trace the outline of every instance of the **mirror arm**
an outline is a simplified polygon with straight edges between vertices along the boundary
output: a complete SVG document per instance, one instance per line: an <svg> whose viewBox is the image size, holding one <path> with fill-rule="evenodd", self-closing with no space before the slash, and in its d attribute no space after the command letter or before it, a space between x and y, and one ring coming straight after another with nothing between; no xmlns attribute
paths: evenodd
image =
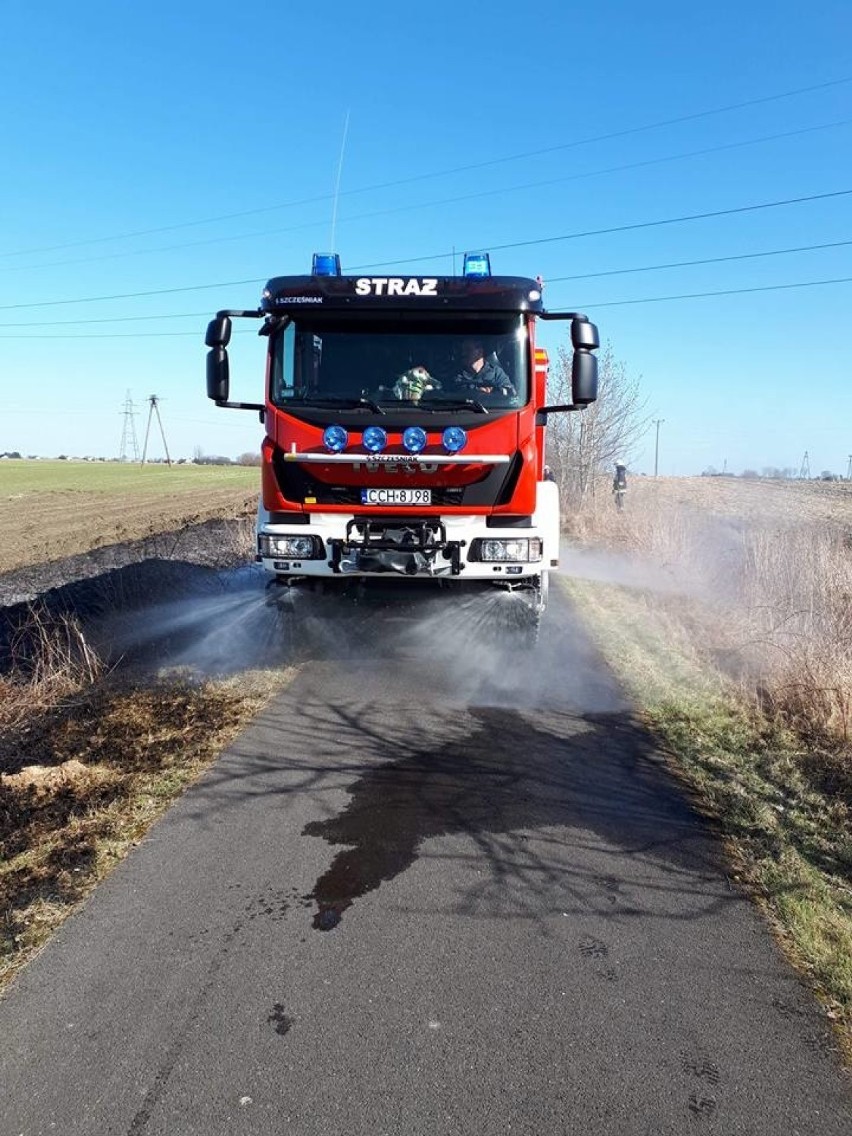
<svg viewBox="0 0 852 1136"><path fill-rule="evenodd" d="M267 314L262 309L242 310L235 310L225 309L216 312L216 318L264 318Z"/></svg>
<svg viewBox="0 0 852 1136"><path fill-rule="evenodd" d="M588 316L582 313L574 312L549 312L543 311L536 314L538 319L549 320L573 320L575 319L588 322Z"/></svg>

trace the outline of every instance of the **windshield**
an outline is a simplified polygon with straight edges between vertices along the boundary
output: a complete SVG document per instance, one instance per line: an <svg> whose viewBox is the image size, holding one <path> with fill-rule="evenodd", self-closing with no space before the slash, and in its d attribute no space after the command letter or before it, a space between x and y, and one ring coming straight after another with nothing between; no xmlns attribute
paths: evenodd
<svg viewBox="0 0 852 1136"><path fill-rule="evenodd" d="M270 400L277 406L297 405L380 406L385 410L410 408L412 402L437 409L459 406L514 407L525 404L530 394L526 328L522 316L460 321L432 321L340 320L303 317L289 323L274 336Z"/></svg>

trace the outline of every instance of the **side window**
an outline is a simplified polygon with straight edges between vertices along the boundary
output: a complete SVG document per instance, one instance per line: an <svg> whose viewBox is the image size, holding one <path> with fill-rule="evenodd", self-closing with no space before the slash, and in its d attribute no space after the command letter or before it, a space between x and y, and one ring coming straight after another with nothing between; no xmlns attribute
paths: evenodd
<svg viewBox="0 0 852 1136"><path fill-rule="evenodd" d="M272 363L271 386L271 395L273 403L280 403L293 395L295 383L294 368L294 352L295 330L293 323L289 324L275 336Z"/></svg>

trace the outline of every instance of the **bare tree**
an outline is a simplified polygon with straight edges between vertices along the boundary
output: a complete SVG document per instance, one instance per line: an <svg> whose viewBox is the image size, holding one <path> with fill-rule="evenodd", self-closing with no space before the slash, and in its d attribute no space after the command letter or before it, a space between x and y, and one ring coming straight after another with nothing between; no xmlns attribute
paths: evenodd
<svg viewBox="0 0 852 1136"><path fill-rule="evenodd" d="M639 379L628 376L625 363L616 359L611 344L606 344L600 352L598 400L581 412L553 415L548 422L547 459L563 494L577 503L594 493L596 475L612 467L616 459L628 465L636 445L649 428L651 417L640 391ZM558 348L556 361L551 370L548 383L548 401L553 404L571 403L571 348L566 345Z"/></svg>

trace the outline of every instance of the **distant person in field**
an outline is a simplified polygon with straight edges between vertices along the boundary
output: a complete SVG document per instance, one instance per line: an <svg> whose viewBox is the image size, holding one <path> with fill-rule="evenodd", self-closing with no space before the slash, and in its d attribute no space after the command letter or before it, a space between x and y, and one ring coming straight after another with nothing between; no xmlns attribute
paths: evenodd
<svg viewBox="0 0 852 1136"><path fill-rule="evenodd" d="M618 459L615 464L612 488L615 504L618 509L623 508L624 497L627 487L627 470L625 464Z"/></svg>

